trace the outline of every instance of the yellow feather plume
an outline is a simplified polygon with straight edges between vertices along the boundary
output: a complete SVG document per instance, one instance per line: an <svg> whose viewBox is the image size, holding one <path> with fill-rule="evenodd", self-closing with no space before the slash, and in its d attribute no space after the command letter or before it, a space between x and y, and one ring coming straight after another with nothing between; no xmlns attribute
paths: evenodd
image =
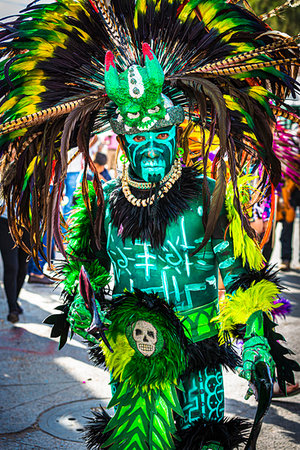
<svg viewBox="0 0 300 450"><path fill-rule="evenodd" d="M236 325L241 324L245 324L252 314L258 311L268 312L282 304L279 303L274 305L273 301L277 298L279 291L278 287L273 282L266 280L262 280L257 283L254 281L249 288L245 291L240 287L233 295L229 294L226 294L224 299L220 304L220 314L212 320L220 323L220 329L219 334L222 341L223 331L231 332Z"/></svg>

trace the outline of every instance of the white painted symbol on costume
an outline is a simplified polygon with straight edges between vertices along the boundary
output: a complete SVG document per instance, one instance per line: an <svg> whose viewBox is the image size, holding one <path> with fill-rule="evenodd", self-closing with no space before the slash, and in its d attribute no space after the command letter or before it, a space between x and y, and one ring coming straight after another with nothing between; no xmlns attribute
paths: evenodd
<svg viewBox="0 0 300 450"><path fill-rule="evenodd" d="M186 233L185 228L185 220L183 216L180 221L181 230L183 242L184 243L180 245L183 250L184 250L185 254L185 264L187 276L190 277L190 266L194 265L192 264L194 263L190 262L189 255L189 250L195 249L195 246L189 246L187 243Z"/></svg>
<svg viewBox="0 0 300 450"><path fill-rule="evenodd" d="M166 300L168 303L170 299L169 298L169 294L168 285L167 276L165 271L162 271L162 283L164 291L164 295L166 299Z"/></svg>
<svg viewBox="0 0 300 450"><path fill-rule="evenodd" d="M204 291L207 289L206 283L196 283L194 284L189 284L185 285L184 290L185 288L185 295L187 300L187 304L182 310L190 309L193 308L193 304L191 292Z"/></svg>
<svg viewBox="0 0 300 450"><path fill-rule="evenodd" d="M237 277L236 275L232 275L231 273L227 273L224 278L223 281L225 287L231 284Z"/></svg>
<svg viewBox="0 0 300 450"><path fill-rule="evenodd" d="M228 241L224 241L216 245L213 249L215 253L222 252L229 246L229 242Z"/></svg>
<svg viewBox="0 0 300 450"><path fill-rule="evenodd" d="M180 293L177 280L175 276L173 274L172 279L172 280L174 288L176 303L179 303L180 301Z"/></svg>
<svg viewBox="0 0 300 450"><path fill-rule="evenodd" d="M203 216L203 206L199 206L197 210L198 215L201 217Z"/></svg>
<svg viewBox="0 0 300 450"><path fill-rule="evenodd" d="M236 258L233 257L229 258L219 264L219 268L222 269L227 268L233 265L235 261L235 259Z"/></svg>
<svg viewBox="0 0 300 450"><path fill-rule="evenodd" d="M167 263L174 267L180 265L183 261L183 260L180 254L176 248L169 239L167 242L167 243L173 252L173 253L168 252L167 248L164 245L163 250L166 252L165 259Z"/></svg>
<svg viewBox="0 0 300 450"><path fill-rule="evenodd" d="M205 271L209 271L214 270L215 266L211 264L209 264L206 260L198 259L196 263L196 268L199 270Z"/></svg>
<svg viewBox="0 0 300 450"><path fill-rule="evenodd" d="M138 263L135 264L135 267L144 269L145 273L145 280L150 282L151 270L156 270L156 264L151 263L156 260L156 255L149 253L149 248L151 248L149 243L143 242L145 243L136 243L136 245L142 245L144 250L144 253L138 253L136 256L137 259L144 259L144 262Z"/></svg>
<svg viewBox="0 0 300 450"><path fill-rule="evenodd" d="M214 287L216 290L217 286L217 281L215 276L211 276L207 278L206 277L206 282L210 285Z"/></svg>

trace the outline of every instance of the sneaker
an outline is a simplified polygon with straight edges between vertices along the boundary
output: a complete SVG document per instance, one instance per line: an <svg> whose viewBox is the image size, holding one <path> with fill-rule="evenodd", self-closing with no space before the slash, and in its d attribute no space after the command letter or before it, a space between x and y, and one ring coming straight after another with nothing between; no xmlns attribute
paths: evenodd
<svg viewBox="0 0 300 450"><path fill-rule="evenodd" d="M290 269L290 261L283 261L282 264L279 265L279 270L284 271L289 271Z"/></svg>
<svg viewBox="0 0 300 450"><path fill-rule="evenodd" d="M42 277L34 274L33 275L29 275L28 282L30 284L45 284L49 285L54 283L55 282L48 278L44 275Z"/></svg>
<svg viewBox="0 0 300 450"><path fill-rule="evenodd" d="M12 312L10 312L7 317L7 320L13 323L15 323L19 321L19 316L18 312L14 311Z"/></svg>

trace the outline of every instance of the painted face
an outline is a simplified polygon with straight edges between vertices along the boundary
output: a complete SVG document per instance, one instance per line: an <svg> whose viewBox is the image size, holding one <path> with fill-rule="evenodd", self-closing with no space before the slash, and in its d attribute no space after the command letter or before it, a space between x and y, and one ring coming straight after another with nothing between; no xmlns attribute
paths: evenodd
<svg viewBox="0 0 300 450"><path fill-rule="evenodd" d="M126 154L129 160L131 168L138 177L148 182L157 183L169 172L176 156L176 126L171 126L157 130L124 136L126 149Z"/></svg>

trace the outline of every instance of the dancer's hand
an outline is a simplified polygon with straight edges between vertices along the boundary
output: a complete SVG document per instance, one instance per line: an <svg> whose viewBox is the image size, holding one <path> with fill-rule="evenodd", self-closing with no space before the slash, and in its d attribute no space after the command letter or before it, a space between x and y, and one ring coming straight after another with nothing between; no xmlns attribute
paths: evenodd
<svg viewBox="0 0 300 450"><path fill-rule="evenodd" d="M273 359L270 353L270 347L268 343L267 339L261 336L255 336L246 340L244 343L242 358L243 358L243 366L242 370L239 375L249 381L255 381L255 365L261 361L265 363L270 369L271 375L274 376L275 364Z"/></svg>
<svg viewBox="0 0 300 450"><path fill-rule="evenodd" d="M67 319L70 324L71 328L73 332L90 341L96 344L98 341L95 337L86 331L92 323L92 318L91 314L86 307L83 298L78 294L75 299L72 303L69 310ZM100 307L99 307L98 311L101 315Z"/></svg>

